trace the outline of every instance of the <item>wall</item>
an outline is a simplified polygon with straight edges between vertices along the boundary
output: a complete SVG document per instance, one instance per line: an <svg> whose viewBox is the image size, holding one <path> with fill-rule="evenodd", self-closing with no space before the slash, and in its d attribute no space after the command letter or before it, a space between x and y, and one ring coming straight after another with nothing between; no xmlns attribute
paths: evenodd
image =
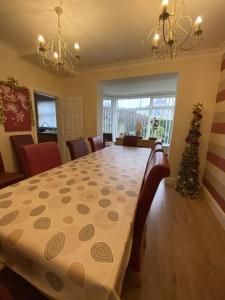
<svg viewBox="0 0 225 300"><path fill-rule="evenodd" d="M82 73L77 77L76 81L79 87L79 93L82 97L84 102L84 132L86 137L97 134L98 128L98 114L100 110L98 107L99 95L101 95L101 82L106 80L162 74L171 73L178 73L177 99L173 133L170 152L171 175L174 179L178 174L180 161L185 145L185 137L189 129L190 123L192 116L192 105L197 102L202 101L204 104L204 117L201 130L203 134L201 140L200 159L201 157L200 177L202 177L207 149L208 143L209 133L211 125L214 106L214 101L217 90L219 77L219 71L220 57L218 54L208 56L184 58L171 61L158 62L154 63L151 61L142 63L128 64L123 64L113 67ZM73 86L75 79L71 77L68 81L68 87Z"/></svg>
<svg viewBox="0 0 225 300"><path fill-rule="evenodd" d="M60 96L62 93L61 79L43 70L37 66L35 66L18 58L17 54L12 50L0 45L0 80L7 80L7 76L13 76L19 83L19 85L28 87L32 94L33 90L42 91L51 94L55 96ZM13 171L16 169L15 166L14 158L9 140L9 136L15 134L27 134L32 133L35 138L36 136L36 130L35 126L31 132L5 132L4 125L0 124L0 150L2 155L6 170L9 171Z"/></svg>
<svg viewBox="0 0 225 300"><path fill-rule="evenodd" d="M207 158L204 176L203 183L213 199L225 213L225 52L222 58L220 79L216 101L215 109L213 119L213 124L212 124L208 150L207 154Z"/></svg>

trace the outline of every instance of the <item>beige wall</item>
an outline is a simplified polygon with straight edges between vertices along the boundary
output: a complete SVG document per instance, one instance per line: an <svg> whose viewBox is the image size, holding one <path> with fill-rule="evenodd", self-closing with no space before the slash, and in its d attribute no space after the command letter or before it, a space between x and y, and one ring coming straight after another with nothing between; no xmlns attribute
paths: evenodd
<svg viewBox="0 0 225 300"><path fill-rule="evenodd" d="M200 57L184 59L184 58L173 61L140 64L132 65L123 65L112 68L104 69L96 71L88 72L79 75L76 79L80 91L72 90L75 96L77 92L83 98L84 104L84 132L86 137L97 134L98 124L98 100L100 92L99 89L99 83L102 81L122 78L133 77L166 73L178 73L177 99L173 133L171 142L170 157L169 155L172 170L171 177L176 177L179 170L179 166L185 143L185 137L189 129L190 123L192 116L192 105L197 102L202 101L204 104L204 117L201 130L202 134L200 152L201 165L200 170L200 177L202 177L204 167L210 128L211 125L215 98L218 85L219 75L220 55ZM71 78L67 80L68 82L68 88L74 85L75 79Z"/></svg>
<svg viewBox="0 0 225 300"><path fill-rule="evenodd" d="M19 83L19 85L28 87L32 93L34 90L38 91L42 91L51 94L55 96L61 96L62 92L61 79L49 73L18 58L18 56L13 51L6 48L7 47L0 46L0 80L7 80L7 76L13 76ZM3 159L7 171L11 171L15 170L15 162L14 162L10 144L9 141L9 136L13 134L26 134L31 132L5 132L4 127L1 123L0 126L0 149ZM36 132L34 127L32 133L35 138Z"/></svg>
<svg viewBox="0 0 225 300"><path fill-rule="evenodd" d="M96 134L99 128L98 123L98 118L99 110L98 103L101 93L100 82L107 80L134 77L167 73L178 73L177 99L173 133L171 143L170 156L169 156L172 170L171 177L176 177L179 169L179 166L185 143L185 137L188 131L192 114L192 105L201 100L204 104L204 116L201 129L202 133L200 153L201 163L200 174L202 178L208 142L214 107L214 100L216 95L218 84L221 58L220 55L177 59L173 62L169 61L153 63L150 60L148 63L126 64L118 66L79 74L75 77L67 78L60 78L50 74L39 68L25 62L12 53L7 48L0 47L0 60L1 64L0 73L0 78L5 79L9 76L13 76L18 80L20 85L27 86L31 91L36 90L43 91L61 97L78 97L84 100L84 135L87 137ZM5 133L3 125L0 125L0 147L7 170L14 170L14 165L11 153L11 148L9 144L8 137L11 133Z"/></svg>

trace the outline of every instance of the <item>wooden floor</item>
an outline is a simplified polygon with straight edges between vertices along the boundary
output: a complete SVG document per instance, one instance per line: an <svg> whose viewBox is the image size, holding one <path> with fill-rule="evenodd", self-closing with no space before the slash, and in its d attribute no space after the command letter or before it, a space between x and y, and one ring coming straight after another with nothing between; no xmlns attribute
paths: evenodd
<svg viewBox="0 0 225 300"><path fill-rule="evenodd" d="M154 200L148 222L147 241L147 246L142 266L141 277L141 289L132 285L129 275L129 271L125 279L122 294L122 300L195 300L221 300L225 299L225 232L217 220L204 200L191 200L183 198L179 195L170 187L165 187L163 183L160 187Z"/></svg>

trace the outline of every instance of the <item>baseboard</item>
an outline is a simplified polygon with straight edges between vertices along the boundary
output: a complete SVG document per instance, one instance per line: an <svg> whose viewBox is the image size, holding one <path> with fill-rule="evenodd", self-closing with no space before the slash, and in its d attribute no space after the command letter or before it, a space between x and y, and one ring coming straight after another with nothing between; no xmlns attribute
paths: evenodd
<svg viewBox="0 0 225 300"><path fill-rule="evenodd" d="M166 179L165 177L165 181L166 185L170 186L175 187L176 182L176 178L172 177L167 177Z"/></svg>
<svg viewBox="0 0 225 300"><path fill-rule="evenodd" d="M218 220L221 224L225 231L225 214L218 204L217 203L209 192L206 187L203 186L204 196L205 194L205 199L207 202L209 206L217 218Z"/></svg>

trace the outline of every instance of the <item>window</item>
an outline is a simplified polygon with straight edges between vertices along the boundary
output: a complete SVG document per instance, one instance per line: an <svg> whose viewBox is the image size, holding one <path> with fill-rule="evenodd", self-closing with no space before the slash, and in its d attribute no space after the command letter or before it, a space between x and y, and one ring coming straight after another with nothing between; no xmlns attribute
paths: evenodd
<svg viewBox="0 0 225 300"><path fill-rule="evenodd" d="M45 95L38 93L34 93L35 102L36 102L37 111L38 127L43 127L41 126L52 128L57 128L56 113L56 107L55 98L50 96Z"/></svg>
<svg viewBox="0 0 225 300"><path fill-rule="evenodd" d="M118 97L104 97L102 108L103 113L102 116L102 130L107 133L112 132L114 140L122 134L135 134L135 128L137 121L141 122L143 128L142 133L142 138L157 137L162 138L165 144L169 144L171 136L175 104L175 95L167 96L160 95L162 96L149 97L128 97L124 98ZM158 126L155 130L151 123L155 117L158 122Z"/></svg>

